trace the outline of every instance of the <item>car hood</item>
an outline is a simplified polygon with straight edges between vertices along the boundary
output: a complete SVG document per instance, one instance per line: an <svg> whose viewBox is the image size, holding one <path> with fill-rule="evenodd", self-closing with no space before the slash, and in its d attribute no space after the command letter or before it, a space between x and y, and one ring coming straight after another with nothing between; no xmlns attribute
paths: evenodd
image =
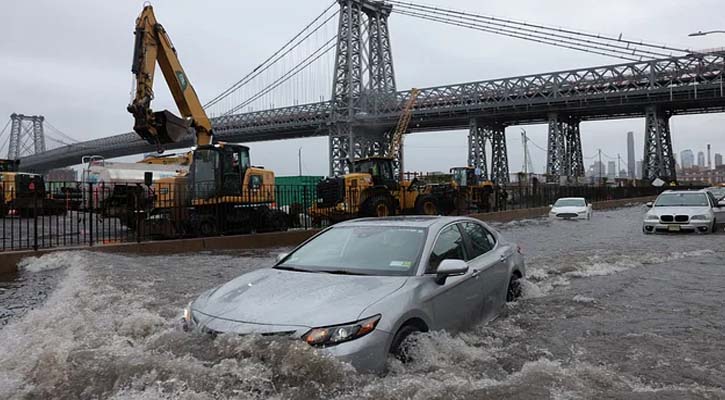
<svg viewBox="0 0 725 400"><path fill-rule="evenodd" d="M244 323L309 327L317 327L352 322L358 319L365 308L396 291L404 285L408 277L340 275L288 271L265 268L241 276L200 296L192 305L192 309L209 317Z"/></svg>
<svg viewBox="0 0 725 400"><path fill-rule="evenodd" d="M690 207L685 207L680 206L676 207L654 207L647 212L652 215L658 215L656 216L667 215L706 215L711 212L711 208L706 206Z"/></svg>
<svg viewBox="0 0 725 400"><path fill-rule="evenodd" d="M583 206L571 206L569 207L552 207L551 212L556 213L576 213L583 212L587 211L587 207Z"/></svg>

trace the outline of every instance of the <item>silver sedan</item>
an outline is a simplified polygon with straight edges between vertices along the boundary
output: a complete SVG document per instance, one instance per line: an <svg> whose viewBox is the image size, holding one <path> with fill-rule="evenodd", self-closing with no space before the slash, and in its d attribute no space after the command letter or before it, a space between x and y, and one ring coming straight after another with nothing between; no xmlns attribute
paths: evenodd
<svg viewBox="0 0 725 400"><path fill-rule="evenodd" d="M255 334L302 340L363 370L384 371L389 352L402 359L406 358L407 337L418 332L433 330L460 331L480 321L488 321L496 317L504 304L520 296L520 281L525 273L524 259L518 246L507 241L498 233L478 220L461 217L402 217L398 218L364 219L338 224L321 232L288 254L281 256L274 266L245 274L225 284L204 293L189 305L184 314L185 327L211 333Z"/></svg>

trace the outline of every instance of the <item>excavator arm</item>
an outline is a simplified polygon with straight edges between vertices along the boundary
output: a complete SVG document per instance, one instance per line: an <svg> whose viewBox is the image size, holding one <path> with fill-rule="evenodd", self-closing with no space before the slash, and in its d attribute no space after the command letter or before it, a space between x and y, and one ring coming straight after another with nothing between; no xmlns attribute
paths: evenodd
<svg viewBox="0 0 725 400"><path fill-rule="evenodd" d="M134 131L149 143L157 145L161 149L164 144L177 142L188 133L189 127L195 129L197 145L211 144L213 136L211 123L181 65L174 47L164 28L156 19L152 6L146 5L136 22L135 41L132 70L136 80L135 96L127 109L135 117ZM181 118L166 110L154 113L151 108L151 102L154 97L153 87L155 67L157 62L181 114Z"/></svg>

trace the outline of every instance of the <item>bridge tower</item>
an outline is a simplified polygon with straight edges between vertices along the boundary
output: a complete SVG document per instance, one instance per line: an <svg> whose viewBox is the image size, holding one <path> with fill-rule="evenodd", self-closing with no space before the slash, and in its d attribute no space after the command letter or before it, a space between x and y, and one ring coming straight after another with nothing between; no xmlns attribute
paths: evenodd
<svg viewBox="0 0 725 400"><path fill-rule="evenodd" d="M573 116L569 116L563 117L556 113L551 113L548 117L549 125L547 155L547 181L559 183L561 177L565 177L569 180L584 176L585 171L583 161L583 155L581 145L580 124L580 120Z"/></svg>
<svg viewBox="0 0 725 400"><path fill-rule="evenodd" d="M671 114L664 110L655 106L650 106L645 109L645 133L643 167L643 179L651 181L659 178L666 182L676 182L675 160L672 145L670 127L669 122Z"/></svg>
<svg viewBox="0 0 725 400"><path fill-rule="evenodd" d="M343 174L349 167L349 163L355 159L384 154L391 139L389 130L382 128L372 128L359 121L360 117L376 114L382 110L398 104L388 19L392 10L392 6L380 2L368 0L338 0L340 11L332 94L333 107L329 138L330 176ZM398 168L402 168L402 147L398 156Z"/></svg>
<svg viewBox="0 0 725 400"><path fill-rule="evenodd" d="M10 116L11 120L11 127L9 144L8 149L8 159L18 159L23 156L41 153L46 151L44 128L44 116L29 116L14 113Z"/></svg>
<svg viewBox="0 0 725 400"><path fill-rule="evenodd" d="M507 151L505 132L505 125L496 121L484 121L476 118L472 118L469 124L468 147L468 165L481 170L481 178L485 179L489 179L488 167L486 156L486 145L490 140L492 150L491 152L492 156L490 172L490 180L498 184L508 184L510 180Z"/></svg>

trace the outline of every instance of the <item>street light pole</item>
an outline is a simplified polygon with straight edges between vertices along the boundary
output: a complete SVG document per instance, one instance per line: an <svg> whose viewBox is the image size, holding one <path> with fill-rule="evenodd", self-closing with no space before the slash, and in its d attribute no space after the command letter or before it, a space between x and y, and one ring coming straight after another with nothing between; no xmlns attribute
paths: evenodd
<svg viewBox="0 0 725 400"><path fill-rule="evenodd" d="M700 31L688 34L689 37L693 37L704 36L712 34L725 34L725 30L713 30L709 31Z"/></svg>

